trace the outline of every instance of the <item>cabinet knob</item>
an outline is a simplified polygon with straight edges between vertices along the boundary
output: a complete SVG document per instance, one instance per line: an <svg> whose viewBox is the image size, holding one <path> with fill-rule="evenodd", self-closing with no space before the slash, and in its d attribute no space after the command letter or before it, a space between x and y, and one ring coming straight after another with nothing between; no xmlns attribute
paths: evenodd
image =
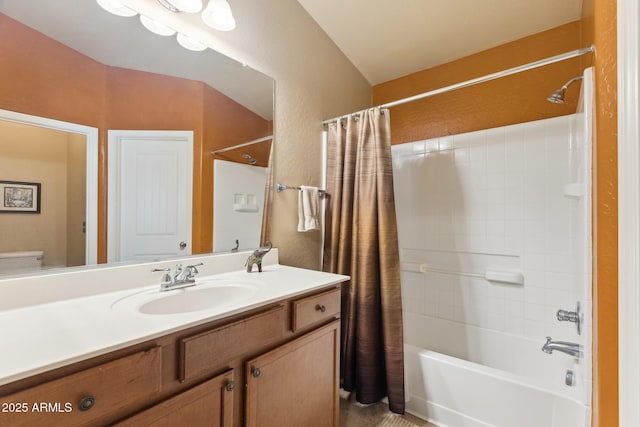
<svg viewBox="0 0 640 427"><path fill-rule="evenodd" d="M326 306L322 304L319 304L315 306L316 311L319 311L323 313L326 311Z"/></svg>
<svg viewBox="0 0 640 427"><path fill-rule="evenodd" d="M235 382L233 381L229 381L226 385L226 390L230 392L234 390L235 388Z"/></svg>
<svg viewBox="0 0 640 427"><path fill-rule="evenodd" d="M261 374L261 372L259 368L252 368L251 375L255 378L259 377Z"/></svg>
<svg viewBox="0 0 640 427"><path fill-rule="evenodd" d="M80 411L87 411L93 407L95 403L95 397L91 396L86 396L81 399L78 405Z"/></svg>

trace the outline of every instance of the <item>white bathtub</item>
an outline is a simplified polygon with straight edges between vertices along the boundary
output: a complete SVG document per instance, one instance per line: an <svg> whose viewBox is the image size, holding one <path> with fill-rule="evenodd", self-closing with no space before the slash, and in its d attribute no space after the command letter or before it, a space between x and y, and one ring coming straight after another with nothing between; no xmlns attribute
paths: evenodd
<svg viewBox="0 0 640 427"><path fill-rule="evenodd" d="M577 400L542 387L533 380L508 372L405 344L405 367L407 394L407 411L442 427L587 427L591 424L589 407Z"/></svg>

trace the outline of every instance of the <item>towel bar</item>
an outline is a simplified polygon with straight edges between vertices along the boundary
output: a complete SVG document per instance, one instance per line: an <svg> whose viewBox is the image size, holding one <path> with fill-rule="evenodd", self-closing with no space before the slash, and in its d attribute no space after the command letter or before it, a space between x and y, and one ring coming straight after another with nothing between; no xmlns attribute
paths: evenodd
<svg viewBox="0 0 640 427"><path fill-rule="evenodd" d="M276 187L277 192L281 192L281 191L289 189L296 190L300 190L301 188L297 186L288 186L277 182ZM327 197L328 194L327 194L325 190L318 189L319 197L322 198Z"/></svg>

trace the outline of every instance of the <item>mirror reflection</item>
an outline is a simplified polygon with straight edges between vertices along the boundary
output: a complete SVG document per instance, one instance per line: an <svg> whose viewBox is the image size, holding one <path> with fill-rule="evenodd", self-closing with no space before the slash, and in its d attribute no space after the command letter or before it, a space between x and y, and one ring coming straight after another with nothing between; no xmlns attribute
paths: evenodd
<svg viewBox="0 0 640 427"><path fill-rule="evenodd" d="M0 222L2 238L0 244L0 264L8 269L12 264L26 268L30 265L37 266L42 264L44 252L48 257L48 262L53 265L73 266L86 265L85 244L86 186L86 141L82 135L8 121L0 121L0 137L2 141L2 155L0 159L1 180L10 179L28 180L30 182L1 181L3 193ZM34 207L37 211L17 207L11 200L12 192L24 195L22 204L25 208ZM36 190L30 187L37 184Z"/></svg>
<svg viewBox="0 0 640 427"><path fill-rule="evenodd" d="M15 273L16 260L3 261L3 253L30 252L22 257L28 268L55 268L97 262L143 260L256 247L267 232L262 225L272 140L273 80L214 51L193 52L181 48L174 38L165 38L147 32L136 19L113 17L93 2L35 0L27 2L0 2L0 62L7 65L0 68L0 109L95 129L98 136L97 156L91 157L80 134L49 129L45 126L0 119L0 181L41 184L41 212L37 214L10 212L0 214L0 274ZM163 134L182 133L188 144L186 170L178 167L169 147ZM139 235L165 235L176 234L168 244L173 251L158 250L157 243L147 243L146 253L131 242ZM144 206L130 224L123 224L122 218L131 217L131 205ZM91 171L97 175L97 185L84 183L83 175ZM88 238L87 225L95 224L97 242ZM90 197L96 198L96 209L84 211ZM169 190L190 196L177 202ZM176 213L176 207L188 206L188 213ZM227 183L241 184L237 189Z"/></svg>

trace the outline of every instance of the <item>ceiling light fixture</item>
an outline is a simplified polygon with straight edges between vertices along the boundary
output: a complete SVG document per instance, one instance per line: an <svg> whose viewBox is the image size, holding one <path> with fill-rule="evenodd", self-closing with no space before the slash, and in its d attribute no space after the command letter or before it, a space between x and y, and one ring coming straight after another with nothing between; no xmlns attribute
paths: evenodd
<svg viewBox="0 0 640 427"><path fill-rule="evenodd" d="M116 0L97 0L97 3L105 10L115 15L125 17L130 17L134 16L138 14L135 10L131 9L123 4Z"/></svg>
<svg viewBox="0 0 640 427"><path fill-rule="evenodd" d="M217 30L224 31L232 31L236 26L236 22L233 16L230 6L226 0L210 0L208 5L202 13L202 20L209 26Z"/></svg>
<svg viewBox="0 0 640 427"><path fill-rule="evenodd" d="M186 49L194 51L202 51L207 49L207 45L194 38L189 36L182 33L177 33L177 40L180 45Z"/></svg>
<svg viewBox="0 0 640 427"><path fill-rule="evenodd" d="M201 11L203 7L202 0L157 0L160 4L169 10L175 13L185 12L188 13L197 13Z"/></svg>
<svg viewBox="0 0 640 427"><path fill-rule="evenodd" d="M209 3L201 15L203 21L209 26L217 30L224 31L231 31L237 26L229 4L226 0L209 0ZM187 12L188 13L197 13L201 11L203 6L202 0L157 0L161 5L172 12L177 13Z"/></svg>
<svg viewBox="0 0 640 427"><path fill-rule="evenodd" d="M201 16L204 23L210 27L222 31L232 31L236 26L236 22L233 16L229 3L225 0L209 0L206 8L202 11ZM174 13L197 13L201 11L203 7L203 0L157 0L161 5L168 10ZM143 26L153 33L163 36L173 36L177 31L162 22L148 16L140 14L140 20ZM115 15L129 17L136 15L140 13L123 4L118 0L96 0L99 5L107 11ZM183 47L189 50L196 51L202 51L206 50L208 46L199 40L183 33L177 33L177 42Z"/></svg>
<svg viewBox="0 0 640 427"><path fill-rule="evenodd" d="M144 27L150 31L156 34L163 36L171 36L177 32L163 23L156 20L150 18L145 15L140 15L140 20Z"/></svg>

